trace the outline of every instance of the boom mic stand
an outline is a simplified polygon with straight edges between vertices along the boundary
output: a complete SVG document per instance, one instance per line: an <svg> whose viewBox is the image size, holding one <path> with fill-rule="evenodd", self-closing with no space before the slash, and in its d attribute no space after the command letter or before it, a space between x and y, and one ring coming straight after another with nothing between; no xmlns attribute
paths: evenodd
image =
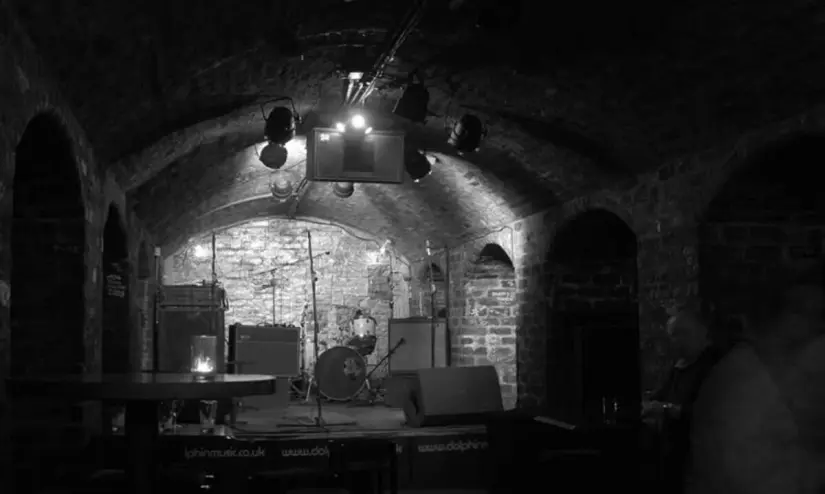
<svg viewBox="0 0 825 494"><path fill-rule="evenodd" d="M316 278L312 249L312 243L311 232L307 229L308 247L311 280L312 296L314 333L313 345L314 359L314 365L317 366L319 355L319 331L317 311ZM322 400L319 376L315 371L314 378L316 389L316 397L317 415L314 419L314 423L317 427L324 428L322 412ZM311 389L311 382L307 389Z"/></svg>

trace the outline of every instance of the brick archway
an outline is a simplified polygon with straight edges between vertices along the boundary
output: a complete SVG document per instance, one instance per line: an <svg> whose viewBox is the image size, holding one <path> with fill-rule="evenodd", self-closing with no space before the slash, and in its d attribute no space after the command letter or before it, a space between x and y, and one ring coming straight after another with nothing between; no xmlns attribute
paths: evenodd
<svg viewBox="0 0 825 494"><path fill-rule="evenodd" d="M548 257L548 298L549 308L547 316L547 400L551 413L574 423L600 423L613 417L614 401L622 416L637 419L640 399L638 299L637 290L636 235L616 214L604 210L587 210L572 218L559 229Z"/></svg>
<svg viewBox="0 0 825 494"><path fill-rule="evenodd" d="M86 359L84 347L85 303L85 210L80 179L70 139L58 118L49 112L37 116L30 121L17 147L13 188L13 203L11 295L11 375L34 373L66 374L82 372Z"/></svg>
<svg viewBox="0 0 825 494"><path fill-rule="evenodd" d="M788 272L816 265L825 258L823 247L825 240L825 198L821 193L821 182L814 177L825 161L825 134L800 134L775 143L754 156L750 163L745 163L723 186L711 202L699 226L699 288L703 303L703 309L711 323L713 340L722 345L730 345L742 337L749 324L761 317L753 311L766 308L759 300L770 298L776 281L782 279Z"/></svg>

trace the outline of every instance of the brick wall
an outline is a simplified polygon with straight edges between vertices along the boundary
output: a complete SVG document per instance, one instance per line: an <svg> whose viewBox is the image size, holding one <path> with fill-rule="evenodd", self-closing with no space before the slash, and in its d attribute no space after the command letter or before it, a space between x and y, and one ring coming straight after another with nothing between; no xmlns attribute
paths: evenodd
<svg viewBox="0 0 825 494"><path fill-rule="evenodd" d="M5 380L14 366L18 372L72 366L90 373L100 372L101 341L101 240L106 208L113 201L124 203L124 194L95 163L93 154L83 132L48 77L42 64L5 1L0 4L0 72L9 76L0 79L0 214L0 478L11 479L11 411L36 410L48 420L27 425L18 421L16 427L15 466L32 471L28 479L45 479L54 469L47 457L69 457L82 434L67 434L67 430L78 432L86 427L99 427L94 409L30 406L18 400L13 404L5 389ZM66 177L59 187L50 192L42 190L27 196L23 182L28 180L34 190L36 178L49 179L48 170L56 165L61 172L51 178ZM18 166L26 154L17 152L26 130L36 132L31 136L40 148L26 165L35 165L33 176ZM130 214L123 219L130 234L130 252L135 252L139 241L147 238L135 217ZM15 226L30 233L28 237L15 236L17 245L11 243L15 212L19 217L24 211L28 214ZM43 144L56 141L69 143L58 147L68 151L59 157L47 153L54 148ZM25 302L32 297L40 302L38 324ZM22 331L38 334L38 345ZM28 204L29 208L13 211L16 204ZM49 465L48 472L39 471L39 465ZM14 309L15 323L11 317L16 298L19 305ZM15 275L11 266L24 273ZM58 218L69 213L73 219Z"/></svg>
<svg viewBox="0 0 825 494"><path fill-rule="evenodd" d="M305 327L307 331L307 369L312 369L312 288L309 273L307 229L311 231L315 263L320 352L343 344L347 341L349 324L358 309L377 319L378 345L369 362L374 363L387 353L387 322L392 316L405 317L409 316L410 301L407 286L408 270L404 261L387 251L382 256L375 240L356 237L336 226L281 219L271 219L246 223L216 233L216 263L218 280L226 289L229 306L226 316L227 324L238 323L253 325L279 323ZM198 283L211 279L211 234L194 240L191 245L164 260L164 284Z"/></svg>
<svg viewBox="0 0 825 494"><path fill-rule="evenodd" d="M800 188L785 185L783 197L769 199L766 192L742 176L755 167L768 166L783 175L799 177L804 184L812 185L811 171L819 154L811 152L809 138L806 151L777 156L772 149L792 136L825 130L825 109L818 108L803 116L771 125L718 147L669 161L653 172L640 176L632 188L608 189L570 201L557 208L528 216L481 237L450 247L451 313L461 315L464 308L457 305L464 297L463 281L456 273L463 273L464 265L485 243L495 242L506 248L515 264L518 307L516 360L519 404L525 407L548 406L548 365L553 365L547 336L553 333L553 306L557 279L565 275L550 258L561 226L586 211L599 209L611 212L636 234L635 292L631 287L630 264L620 273L598 273L606 280L619 278L621 295L636 301L642 390L651 390L661 382L672 360L664 326L669 316L681 309L697 309L710 321L715 340L728 344L741 330L755 295L742 296L734 286L751 286L768 281L775 272L821 259L821 219L811 212L825 210L817 201L791 207L787 197L814 197L809 193L786 193ZM413 263L413 272L423 272L427 259L423 257ZM412 291L421 290L425 281L414 277ZM773 175L768 180L772 185L789 182ZM435 259L444 266L445 257L441 252ZM793 171L791 165L797 163L801 169Z"/></svg>
<svg viewBox="0 0 825 494"><path fill-rule="evenodd" d="M467 266L460 291L456 291L456 300L451 317L452 366L494 365L498 371L503 399L507 408L513 407L516 401L515 336L517 307L515 274L512 264L505 262L481 258Z"/></svg>

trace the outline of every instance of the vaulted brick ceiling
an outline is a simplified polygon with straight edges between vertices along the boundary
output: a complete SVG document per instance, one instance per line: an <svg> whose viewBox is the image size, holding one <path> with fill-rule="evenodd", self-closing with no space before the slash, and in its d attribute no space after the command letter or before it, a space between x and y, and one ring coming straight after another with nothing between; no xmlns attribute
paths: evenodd
<svg viewBox="0 0 825 494"><path fill-rule="evenodd" d="M340 71L372 62L410 3L402 0L315 0L85 1L16 0L19 13L87 131L102 164L111 168L162 242L179 245L189 235L253 216L290 213L323 217L401 241L413 252L426 236L447 243L518 215L632 178L669 158L704 149L749 129L802 112L825 97L825 24L824 2L801 0L661 2L652 0L551 2L522 0L517 23L481 28L475 26L482 5L492 6L493 19L503 20L514 1L431 0L427 16L401 49L388 72L400 76L418 67L431 88L431 118L425 127L405 126L420 146L443 153L436 173L420 184L363 187L349 200L338 199L319 184L308 189L298 208L269 201L260 192L268 173L258 164L243 161L251 145L262 140L262 121L258 103L272 95L292 95L302 114L324 114L340 100ZM478 155L457 158L444 146L446 122L466 112L478 113L489 124L489 137ZM374 111L390 110L400 94L398 85L386 79L369 99Z"/></svg>

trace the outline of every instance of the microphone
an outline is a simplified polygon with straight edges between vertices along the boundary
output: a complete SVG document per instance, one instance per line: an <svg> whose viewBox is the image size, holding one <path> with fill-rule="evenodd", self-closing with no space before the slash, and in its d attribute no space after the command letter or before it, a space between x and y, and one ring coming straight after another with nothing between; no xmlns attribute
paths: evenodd
<svg viewBox="0 0 825 494"><path fill-rule="evenodd" d="M432 256L431 244L429 240L426 240L426 251L428 256Z"/></svg>

